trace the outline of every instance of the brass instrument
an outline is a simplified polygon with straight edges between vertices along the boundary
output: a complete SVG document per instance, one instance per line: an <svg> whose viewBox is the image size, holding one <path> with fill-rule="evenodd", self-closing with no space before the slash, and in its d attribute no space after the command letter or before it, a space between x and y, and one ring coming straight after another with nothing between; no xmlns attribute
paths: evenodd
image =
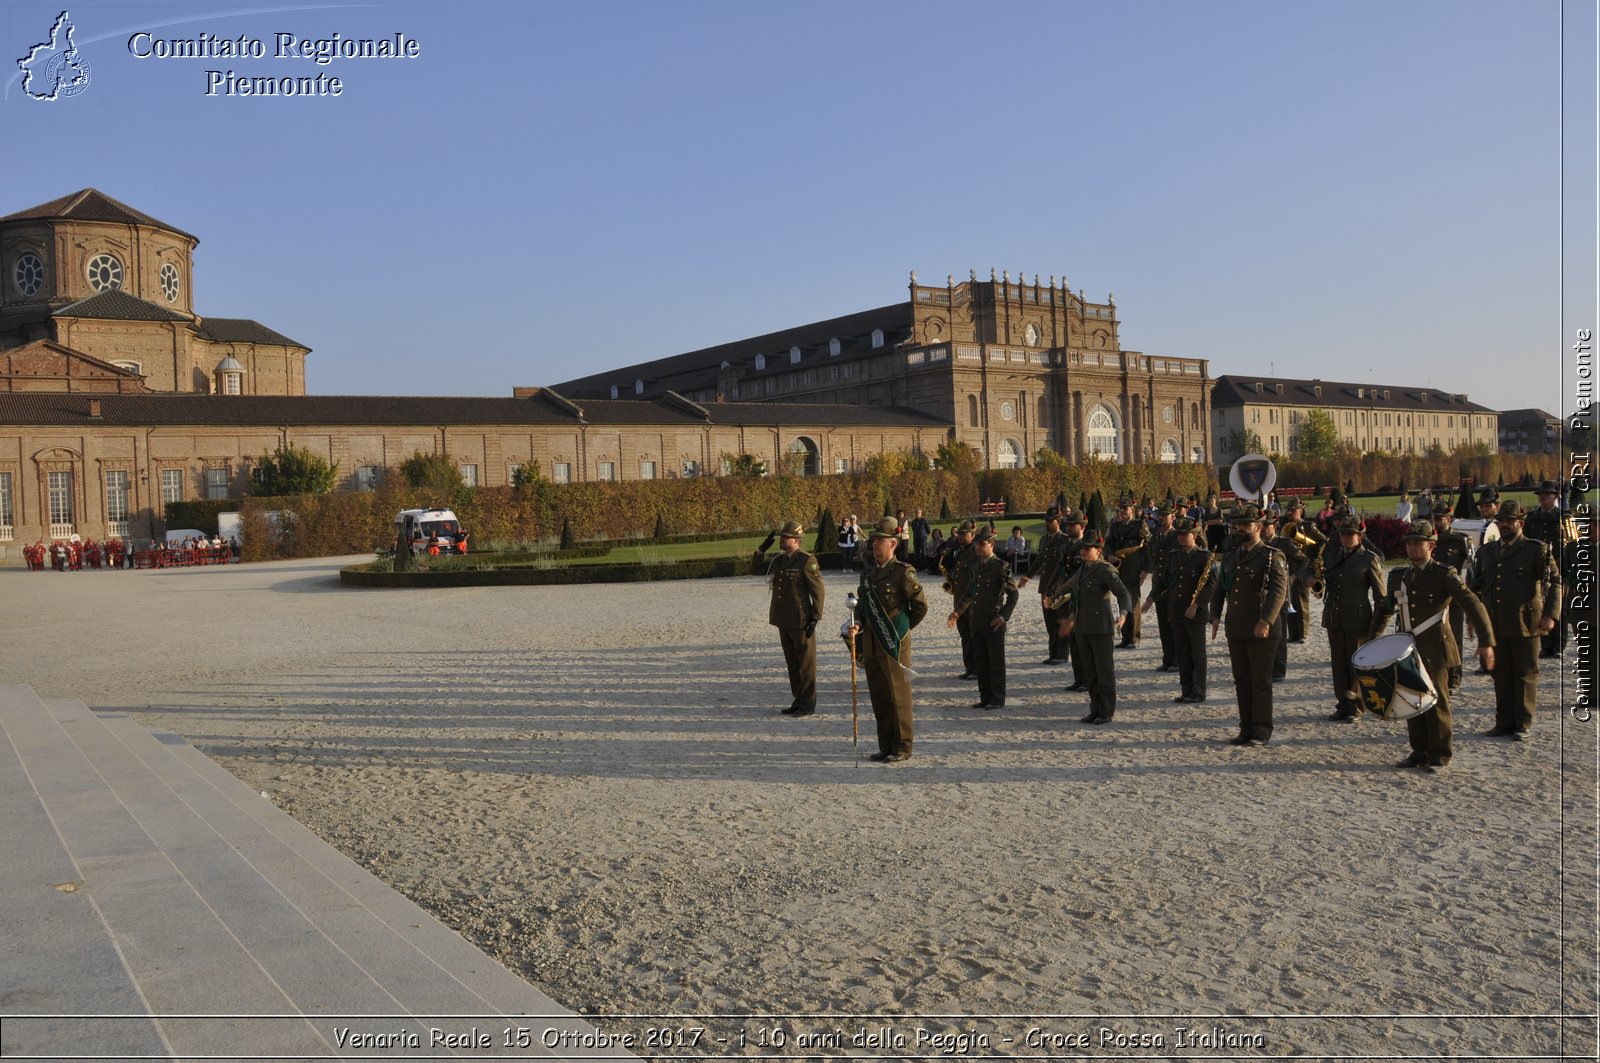
<svg viewBox="0 0 1600 1063"><path fill-rule="evenodd" d="M1312 555L1314 572L1307 584L1312 596L1319 599L1323 597L1325 586L1322 577L1322 551L1318 548ZM1284 530L1296 545L1309 552L1311 547L1321 547L1321 543L1301 531L1297 522L1290 521Z"/></svg>
<svg viewBox="0 0 1600 1063"><path fill-rule="evenodd" d="M1129 557L1144 548L1145 543L1139 543L1132 546L1126 547L1116 551L1112 555L1110 560L1113 565L1120 569L1121 564Z"/></svg>
<svg viewBox="0 0 1600 1063"><path fill-rule="evenodd" d="M1209 554L1205 567L1188 604L1188 608L1195 607L1202 592L1209 581L1213 568L1218 564L1222 551L1214 551Z"/></svg>
<svg viewBox="0 0 1600 1063"><path fill-rule="evenodd" d="M1042 608L1055 611L1070 602L1074 594L1073 590L1064 590L1056 595L1046 595L1042 597Z"/></svg>
<svg viewBox="0 0 1600 1063"><path fill-rule="evenodd" d="M1321 599L1325 592L1325 583L1323 579L1323 557L1319 550L1313 559L1313 574L1308 586L1312 597Z"/></svg>

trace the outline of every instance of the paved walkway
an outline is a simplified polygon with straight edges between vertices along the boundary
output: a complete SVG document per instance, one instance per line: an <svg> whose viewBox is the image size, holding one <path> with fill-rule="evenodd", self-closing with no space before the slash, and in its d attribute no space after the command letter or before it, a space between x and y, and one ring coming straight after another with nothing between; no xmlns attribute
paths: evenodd
<svg viewBox="0 0 1600 1063"><path fill-rule="evenodd" d="M448 1057L617 1058L616 1050L577 1051L592 1029L291 819L176 735L148 732L122 713L95 714L78 702L40 700L28 686L0 685L0 934L0 1058L273 1060Z"/></svg>

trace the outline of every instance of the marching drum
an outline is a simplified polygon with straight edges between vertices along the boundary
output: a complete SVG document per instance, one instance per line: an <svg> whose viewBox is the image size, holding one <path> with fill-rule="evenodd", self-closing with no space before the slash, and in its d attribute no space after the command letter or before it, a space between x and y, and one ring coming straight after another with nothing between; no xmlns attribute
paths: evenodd
<svg viewBox="0 0 1600 1063"><path fill-rule="evenodd" d="M1408 633L1393 633L1372 640L1356 650L1351 659L1364 707L1384 720L1406 720L1432 709L1438 702L1437 689L1421 661L1414 638Z"/></svg>

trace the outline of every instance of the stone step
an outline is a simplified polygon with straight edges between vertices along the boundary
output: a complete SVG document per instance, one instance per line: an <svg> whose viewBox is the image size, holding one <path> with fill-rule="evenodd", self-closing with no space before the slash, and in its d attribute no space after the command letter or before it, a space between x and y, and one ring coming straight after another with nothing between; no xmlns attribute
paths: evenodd
<svg viewBox="0 0 1600 1063"><path fill-rule="evenodd" d="M592 1028L325 843L176 735L149 733L123 712L94 713L78 702L38 699L27 686L0 685L0 911L6 949L0 957L0 1058L274 1059L505 1057L552 1059L619 1058L616 1049L547 1050L541 1043L545 1030L590 1036ZM506 1029L529 1029L529 1043L507 1043Z"/></svg>

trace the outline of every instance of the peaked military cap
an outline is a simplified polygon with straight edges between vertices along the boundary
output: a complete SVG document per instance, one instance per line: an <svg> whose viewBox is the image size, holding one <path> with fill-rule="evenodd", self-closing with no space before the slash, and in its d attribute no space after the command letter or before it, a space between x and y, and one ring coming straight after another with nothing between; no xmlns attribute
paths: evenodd
<svg viewBox="0 0 1600 1063"><path fill-rule="evenodd" d="M1420 520L1412 523L1407 534L1403 537L1404 541L1422 541L1437 542L1437 534L1431 522Z"/></svg>
<svg viewBox="0 0 1600 1063"><path fill-rule="evenodd" d="M1090 548L1104 548L1104 537L1097 530L1090 530L1079 540L1077 546L1079 550Z"/></svg>
<svg viewBox="0 0 1600 1063"><path fill-rule="evenodd" d="M804 532L803 526L800 521L790 520L783 525L777 533L780 537L795 538L799 538L803 536Z"/></svg>
<svg viewBox="0 0 1600 1063"><path fill-rule="evenodd" d="M1230 511L1229 518L1230 523L1258 522L1262 521L1262 513L1259 507L1254 504L1244 504L1235 507Z"/></svg>
<svg viewBox="0 0 1600 1063"><path fill-rule="evenodd" d="M1081 514L1068 509L1061 517L1061 523L1069 525L1084 526L1086 523L1086 518Z"/></svg>
<svg viewBox="0 0 1600 1063"><path fill-rule="evenodd" d="M879 523L869 535L869 539L888 538L899 539L899 525L897 519L892 516L884 516Z"/></svg>
<svg viewBox="0 0 1600 1063"><path fill-rule="evenodd" d="M1478 503L1495 502L1499 500L1499 493L1497 488L1492 485L1486 485L1479 491Z"/></svg>
<svg viewBox="0 0 1600 1063"><path fill-rule="evenodd" d="M974 543L987 542L993 542L996 536L992 528L985 526L976 531L973 538Z"/></svg>
<svg viewBox="0 0 1600 1063"><path fill-rule="evenodd" d="M1538 495L1552 494L1559 495L1561 491L1554 482L1550 480L1545 480L1540 483L1535 492Z"/></svg>
<svg viewBox="0 0 1600 1063"><path fill-rule="evenodd" d="M1519 520L1525 519L1526 515L1525 507L1519 502L1514 499L1505 503L1495 517L1496 522L1514 519Z"/></svg>

